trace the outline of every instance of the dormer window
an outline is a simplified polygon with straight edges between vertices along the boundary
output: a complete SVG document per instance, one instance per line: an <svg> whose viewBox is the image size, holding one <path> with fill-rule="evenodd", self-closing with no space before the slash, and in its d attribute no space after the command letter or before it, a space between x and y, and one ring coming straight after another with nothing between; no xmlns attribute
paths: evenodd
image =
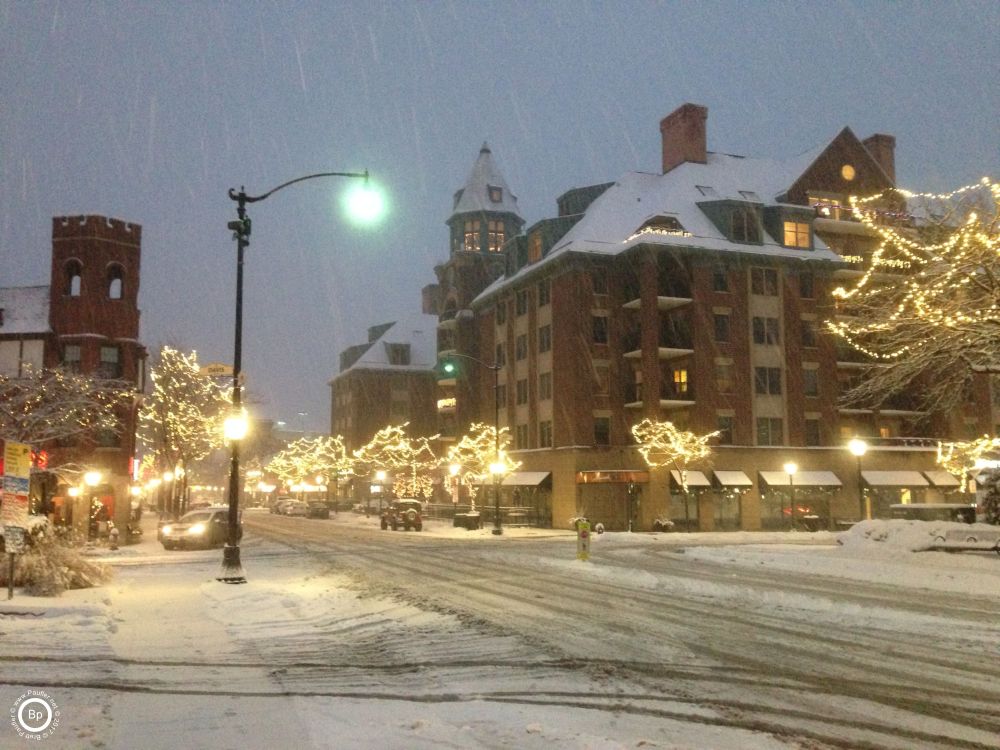
<svg viewBox="0 0 1000 750"><path fill-rule="evenodd" d="M629 239L631 239L645 233L671 236L688 237L692 235L684 229L684 228L675 216L665 215L656 215L643 223Z"/></svg>
<svg viewBox="0 0 1000 750"><path fill-rule="evenodd" d="M745 208L738 208L733 211L731 218L731 237L734 242L755 243L761 243L761 234L760 229L755 212L751 209Z"/></svg>
<svg viewBox="0 0 1000 750"><path fill-rule="evenodd" d="M405 343L385 343L388 362L391 365L405 366L410 364L410 345Z"/></svg>
<svg viewBox="0 0 1000 750"><path fill-rule="evenodd" d="M748 191L740 190L739 193L744 199L748 201L760 203L761 201L758 195L753 191Z"/></svg>
<svg viewBox="0 0 1000 750"><path fill-rule="evenodd" d="M785 220L783 223L783 244L788 247L794 247L808 249L811 247L810 238L810 232L809 223L791 220Z"/></svg>
<svg viewBox="0 0 1000 750"><path fill-rule="evenodd" d="M488 193L490 201L494 203L501 203L503 199L503 191L501 187L493 186L488 186Z"/></svg>

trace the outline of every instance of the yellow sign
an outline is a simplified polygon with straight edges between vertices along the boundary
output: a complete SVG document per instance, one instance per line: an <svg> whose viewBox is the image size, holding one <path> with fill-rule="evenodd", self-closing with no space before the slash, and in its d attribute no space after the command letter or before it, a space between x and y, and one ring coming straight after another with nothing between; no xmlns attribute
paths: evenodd
<svg viewBox="0 0 1000 750"><path fill-rule="evenodd" d="M577 559L585 561L589 559L590 543L590 526L589 522L583 521L577 522L577 530L578 534L577 539Z"/></svg>
<svg viewBox="0 0 1000 750"><path fill-rule="evenodd" d="M0 522L12 526L20 526L26 523L28 514L28 499L31 465L31 450L29 445L7 440L4 446L4 469L2 495L2 505L0 505Z"/></svg>
<svg viewBox="0 0 1000 750"><path fill-rule="evenodd" d="M210 363L201 367L201 373L209 377L232 377L233 369L230 365L222 363Z"/></svg>

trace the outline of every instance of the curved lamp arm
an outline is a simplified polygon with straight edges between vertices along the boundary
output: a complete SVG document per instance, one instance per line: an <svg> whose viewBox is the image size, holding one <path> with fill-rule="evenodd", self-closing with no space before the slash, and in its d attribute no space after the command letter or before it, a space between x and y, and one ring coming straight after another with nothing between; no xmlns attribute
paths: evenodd
<svg viewBox="0 0 1000 750"><path fill-rule="evenodd" d="M245 193L245 189L242 186L239 192L232 188L228 189L228 194L231 199L242 204L256 202L264 199L276 192L291 185L304 181L316 178L338 176L345 177L362 178L367 182L369 178L369 173L366 169L364 172L329 172L317 173L304 176L283 183L261 195L257 196L250 196Z"/></svg>

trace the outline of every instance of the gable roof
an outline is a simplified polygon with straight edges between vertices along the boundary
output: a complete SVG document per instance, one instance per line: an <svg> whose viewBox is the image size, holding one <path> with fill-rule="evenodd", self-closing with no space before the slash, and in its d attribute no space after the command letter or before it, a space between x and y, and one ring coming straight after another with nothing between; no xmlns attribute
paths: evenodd
<svg viewBox="0 0 1000 750"><path fill-rule="evenodd" d="M488 144L484 142L477 159L464 186L456 194L456 201L452 217L458 214L473 212L507 212L518 216L517 198L512 194L494 161ZM502 189L500 202L490 200L489 187Z"/></svg>
<svg viewBox="0 0 1000 750"><path fill-rule="evenodd" d="M0 307L3 311L3 321L0 325L0 334L46 334L52 332L49 323L50 299L50 291L48 286L34 286L30 287L16 287L0 288Z"/></svg>
<svg viewBox="0 0 1000 750"><path fill-rule="evenodd" d="M353 371L362 370L411 371L411 372L432 371L436 364L437 334L438 316L417 313L395 321L376 338L356 361L332 378L331 382ZM408 344L410 352L410 365L390 364L389 345L393 344Z"/></svg>

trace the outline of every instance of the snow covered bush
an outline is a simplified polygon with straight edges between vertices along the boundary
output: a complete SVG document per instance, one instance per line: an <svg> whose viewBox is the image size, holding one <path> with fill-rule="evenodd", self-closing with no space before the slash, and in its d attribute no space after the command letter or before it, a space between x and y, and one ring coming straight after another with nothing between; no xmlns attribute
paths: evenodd
<svg viewBox="0 0 1000 750"><path fill-rule="evenodd" d="M57 532L47 523L32 526L25 552L15 557L14 586L24 588L26 594L37 596L58 596L68 589L88 588L107 582L112 574L109 566L85 559L71 538ZM8 566L5 561L0 567L0 587L8 586Z"/></svg>
<svg viewBox="0 0 1000 750"><path fill-rule="evenodd" d="M1000 524L1000 471L992 471L988 479L987 488L981 506L985 523L997 525Z"/></svg>

